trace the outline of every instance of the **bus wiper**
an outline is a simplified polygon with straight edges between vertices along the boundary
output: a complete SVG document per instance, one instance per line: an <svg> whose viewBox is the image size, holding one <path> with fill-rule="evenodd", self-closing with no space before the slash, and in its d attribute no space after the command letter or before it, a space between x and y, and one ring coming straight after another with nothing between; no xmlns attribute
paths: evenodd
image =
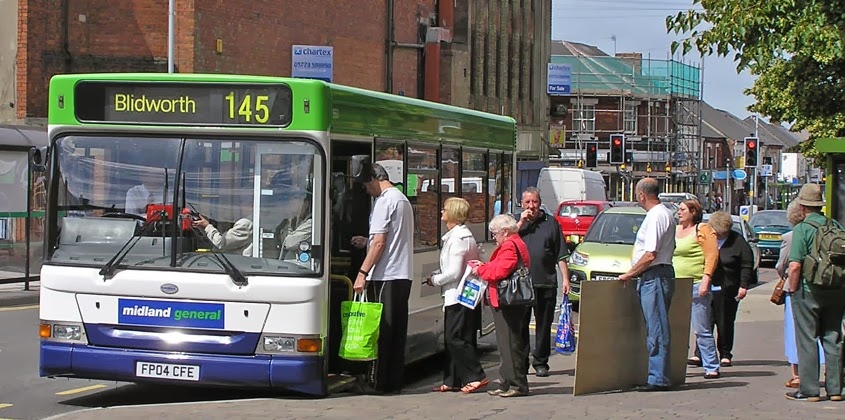
<svg viewBox="0 0 845 420"><path fill-rule="evenodd" d="M155 223L151 222L144 225L140 232L133 235L101 269L98 273L104 277L109 278L113 276L115 269L131 250L140 240L142 238L150 233ZM163 218L165 211L159 211L159 218Z"/></svg>

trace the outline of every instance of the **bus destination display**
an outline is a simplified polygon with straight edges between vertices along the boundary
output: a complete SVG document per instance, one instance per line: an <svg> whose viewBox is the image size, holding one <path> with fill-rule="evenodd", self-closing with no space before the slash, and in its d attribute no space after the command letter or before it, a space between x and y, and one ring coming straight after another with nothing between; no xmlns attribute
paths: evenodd
<svg viewBox="0 0 845 420"><path fill-rule="evenodd" d="M179 125L267 126L282 127L291 123L292 96L290 88L286 85L256 84L156 83L100 82L82 82L75 87L75 107L77 120L85 122L160 124L167 125Z"/></svg>

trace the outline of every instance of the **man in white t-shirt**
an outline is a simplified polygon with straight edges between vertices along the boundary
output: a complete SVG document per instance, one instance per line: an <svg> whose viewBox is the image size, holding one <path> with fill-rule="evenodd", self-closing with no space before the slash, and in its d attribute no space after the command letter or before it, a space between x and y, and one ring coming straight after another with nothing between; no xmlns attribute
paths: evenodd
<svg viewBox="0 0 845 420"><path fill-rule="evenodd" d="M363 183L368 194L376 198L370 216L369 238L358 236L352 237L352 245L360 249L367 246L367 252L353 286L357 294L367 290L369 300L381 302L383 306L380 328L374 389L380 393L399 393L404 385L405 350L408 326L409 298L411 289L413 246L413 209L407 197L390 182L388 172L380 164L372 164L371 168L366 168L356 181Z"/></svg>
<svg viewBox="0 0 845 420"><path fill-rule="evenodd" d="M648 212L637 233L632 258L632 268L626 273L620 276L619 280L625 282L638 277L637 290L641 305L647 334L647 346L649 353L648 376L647 384L639 389L643 391L666 391L672 385L669 378L670 365L669 361L670 335L668 311L674 290L675 273L671 264L675 246L675 224L671 211L661 203L658 197L661 188L654 178L645 178L638 182L636 188L637 202Z"/></svg>

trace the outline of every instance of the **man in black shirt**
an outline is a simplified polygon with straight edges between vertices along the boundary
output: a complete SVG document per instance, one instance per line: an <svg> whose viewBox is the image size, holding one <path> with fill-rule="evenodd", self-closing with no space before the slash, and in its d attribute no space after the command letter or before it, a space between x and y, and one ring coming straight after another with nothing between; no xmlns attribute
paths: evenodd
<svg viewBox="0 0 845 420"><path fill-rule="evenodd" d="M542 210L539 190L530 186L522 194L522 212L518 219L519 234L528 247L530 255L530 271L534 285L536 302L533 308L535 320L535 347L532 364L538 377L550 376L548 362L551 350L551 328L557 303L557 267L559 267L562 275L562 293L568 294L570 289L569 275L566 259L569 255L561 229L555 217ZM530 321L531 311L527 311L526 326ZM524 334L529 334L527 329Z"/></svg>

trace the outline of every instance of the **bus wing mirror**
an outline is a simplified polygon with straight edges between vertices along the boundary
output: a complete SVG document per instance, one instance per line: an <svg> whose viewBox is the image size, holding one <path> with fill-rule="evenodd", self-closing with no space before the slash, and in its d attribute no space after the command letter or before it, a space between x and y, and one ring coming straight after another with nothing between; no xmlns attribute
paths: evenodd
<svg viewBox="0 0 845 420"><path fill-rule="evenodd" d="M30 161L34 172L41 173L46 172L46 156L46 150L42 153L41 149L37 148L31 148L29 153L30 157Z"/></svg>
<svg viewBox="0 0 845 420"><path fill-rule="evenodd" d="M371 168L370 157L367 155L353 155L351 158L351 176L354 181L363 183L369 181L371 177L372 167Z"/></svg>

